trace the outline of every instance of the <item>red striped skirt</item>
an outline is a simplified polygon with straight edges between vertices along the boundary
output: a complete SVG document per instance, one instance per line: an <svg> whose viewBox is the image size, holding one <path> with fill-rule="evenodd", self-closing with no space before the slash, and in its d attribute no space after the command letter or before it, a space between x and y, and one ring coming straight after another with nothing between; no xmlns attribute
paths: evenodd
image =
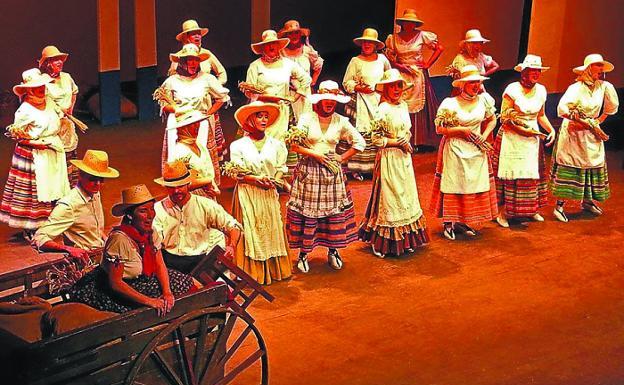
<svg viewBox="0 0 624 385"><path fill-rule="evenodd" d="M69 161L77 159L77 150L73 150L65 153L66 157L66 161L68 170L68 177L71 189L77 185L79 177L79 169Z"/></svg>
<svg viewBox="0 0 624 385"><path fill-rule="evenodd" d="M488 221L494 219L498 214L496 192L494 176L491 162L488 163L490 186L490 190L485 192L468 194L444 194L440 189L442 173L444 172L443 167L443 151L446 139L443 137L439 146L433 187L432 192L431 209L436 213L437 217L442 218L444 222L459 222L469 224L473 224Z"/></svg>
<svg viewBox="0 0 624 385"><path fill-rule="evenodd" d="M218 160L219 162L223 161L223 158L226 147L225 146L225 139L219 113L217 112L213 115L215 122L215 128L214 130L215 134L215 138L218 155Z"/></svg>
<svg viewBox="0 0 624 385"><path fill-rule="evenodd" d="M498 205L504 207L505 214L508 218L519 217L531 217L538 213L539 208L546 206L548 203L548 176L546 170L543 142L540 142L538 163L539 179L526 179L504 180L496 177L496 185ZM494 175L498 175L498 171L499 157L501 148L503 129L499 129L494 146L494 152L491 158Z"/></svg>
<svg viewBox="0 0 624 385"><path fill-rule="evenodd" d="M54 202L40 202L37 198L37 189L33 159L32 150L33 149L16 144L9 173L5 186L0 207L0 221L7 223L10 227L31 230L35 230L40 227L50 214L54 206Z"/></svg>
<svg viewBox="0 0 624 385"><path fill-rule="evenodd" d="M319 246L330 248L344 248L349 244L357 240L357 231L355 222L353 205L351 204L339 213L328 217L314 218L307 217L291 209L287 209L287 221L286 225L288 242L291 249L299 248L302 253L310 253L315 248Z"/></svg>

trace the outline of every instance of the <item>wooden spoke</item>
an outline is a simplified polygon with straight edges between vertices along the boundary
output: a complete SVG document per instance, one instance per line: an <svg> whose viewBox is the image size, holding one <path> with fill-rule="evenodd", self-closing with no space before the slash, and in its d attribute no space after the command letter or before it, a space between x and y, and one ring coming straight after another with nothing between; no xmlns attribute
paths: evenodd
<svg viewBox="0 0 624 385"><path fill-rule="evenodd" d="M153 358L157 365L156 365L161 371L164 374L172 381L177 385L185 385L181 380L176 374L174 370L167 362L162 356L158 350L154 350L150 356Z"/></svg>
<svg viewBox="0 0 624 385"><path fill-rule="evenodd" d="M192 363L189 361L186 346L186 339L180 327L178 327L175 332L178 343L176 346L176 351L180 360L180 363L182 367L182 373L184 380L187 385L198 385L195 377L195 373L193 369Z"/></svg>

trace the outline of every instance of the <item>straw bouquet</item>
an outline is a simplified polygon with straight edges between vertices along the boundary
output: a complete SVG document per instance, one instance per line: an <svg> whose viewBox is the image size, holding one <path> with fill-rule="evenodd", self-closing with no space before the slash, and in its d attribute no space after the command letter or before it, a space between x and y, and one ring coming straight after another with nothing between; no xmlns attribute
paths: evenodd
<svg viewBox="0 0 624 385"><path fill-rule="evenodd" d="M79 280L85 275L97 267L97 264L93 262L90 257L86 262L80 262L76 260L70 260L66 258L61 263L54 265L46 273L46 281L48 286L48 290L51 295L59 295L64 293L68 290ZM89 254L93 254L102 250L100 249Z"/></svg>
<svg viewBox="0 0 624 385"><path fill-rule="evenodd" d="M266 92L266 88L260 85L248 82L239 82L238 85L240 91L244 93L249 93L256 94L260 95L265 93Z"/></svg>
<svg viewBox="0 0 624 385"><path fill-rule="evenodd" d="M6 127L5 136L11 139L16 140L29 140L33 139L28 132L31 128L31 124L29 123L25 125L20 125L12 124Z"/></svg>
<svg viewBox="0 0 624 385"><path fill-rule="evenodd" d="M461 125L456 113L448 110L439 110L434 122L437 127L443 127L447 128L452 127L457 127ZM480 136L475 133L471 133L467 139L480 149L480 151L485 152L489 152L493 151L492 145L486 141L483 140L481 136Z"/></svg>
<svg viewBox="0 0 624 385"><path fill-rule="evenodd" d="M308 136L307 132L294 125L291 125L288 130L284 139L285 142L288 148L293 145L297 145L302 147L309 148L311 147L308 141ZM332 158L332 161L326 164L324 162L323 164L332 174L337 175L341 170L340 164L336 160Z"/></svg>
<svg viewBox="0 0 624 385"><path fill-rule="evenodd" d="M256 174L250 169L240 165L231 161L226 161L221 167L222 174L232 179L237 180L242 179L245 175L261 176ZM287 191L290 187L284 180L275 178L269 177L269 180L278 188Z"/></svg>
<svg viewBox="0 0 624 385"><path fill-rule="evenodd" d="M153 100L157 102L161 108L167 105L176 105L172 92L168 89L161 85L154 91L153 96Z"/></svg>
<svg viewBox="0 0 624 385"><path fill-rule="evenodd" d="M605 141L609 139L609 137L600 127L598 119L593 118L589 116L584 108L578 103L575 103L569 106L569 113L572 120L583 122L589 126L590 130L598 140Z"/></svg>

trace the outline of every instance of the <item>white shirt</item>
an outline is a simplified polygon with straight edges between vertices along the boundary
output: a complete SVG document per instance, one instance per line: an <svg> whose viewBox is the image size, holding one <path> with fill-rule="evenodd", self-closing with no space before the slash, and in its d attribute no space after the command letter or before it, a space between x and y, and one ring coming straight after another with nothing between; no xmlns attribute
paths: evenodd
<svg viewBox="0 0 624 385"><path fill-rule="evenodd" d="M267 136L264 145L259 152L253 141L247 135L231 143L230 148L230 157L231 161L252 171L255 175L273 177L279 172L285 173L289 170L285 165L288 152L284 143L274 138Z"/></svg>
<svg viewBox="0 0 624 385"><path fill-rule="evenodd" d="M217 203L205 197L191 194L189 201L181 208L174 204L168 197L156 203L155 208L156 215L153 222L153 227L157 241L165 250L173 254L183 256L193 256L208 253L216 244L211 230L216 229L226 233L235 227L242 228L240 224Z"/></svg>
<svg viewBox="0 0 624 385"><path fill-rule="evenodd" d="M315 112L309 112L302 115L298 122L297 127L307 133L307 139L313 149L322 153L334 152L338 141L343 140L351 144L356 150L361 151L365 150L366 142L362 136L351 124L347 118L336 113L332 114L331 122L324 133L321 128L318 116Z"/></svg>

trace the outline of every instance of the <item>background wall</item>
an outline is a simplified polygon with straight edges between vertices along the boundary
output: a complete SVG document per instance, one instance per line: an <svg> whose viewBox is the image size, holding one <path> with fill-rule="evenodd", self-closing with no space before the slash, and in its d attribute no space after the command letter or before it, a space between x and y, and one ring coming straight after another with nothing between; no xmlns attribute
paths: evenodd
<svg viewBox="0 0 624 385"><path fill-rule="evenodd" d="M624 16L624 0L533 0L528 51L542 56L545 63L553 68L542 76L543 82L550 92L563 92L574 79L572 68L583 64L584 57L590 53L601 53L606 59L615 65L615 70L607 75L607 79L617 87L624 87L624 30L622 23Z"/></svg>
<svg viewBox="0 0 624 385"><path fill-rule="evenodd" d="M483 36L492 41L486 45L485 52L493 57L500 64L502 69L510 69L517 64L524 0L507 0L503 1L491 0L473 0L469 1L461 0L396 0L396 15L401 15L406 7L415 9L419 18L425 22L422 29L436 33L445 50L439 59L430 71L431 76L445 75L445 67L451 64L453 59L458 52L458 45L468 29L476 28L480 30Z"/></svg>

